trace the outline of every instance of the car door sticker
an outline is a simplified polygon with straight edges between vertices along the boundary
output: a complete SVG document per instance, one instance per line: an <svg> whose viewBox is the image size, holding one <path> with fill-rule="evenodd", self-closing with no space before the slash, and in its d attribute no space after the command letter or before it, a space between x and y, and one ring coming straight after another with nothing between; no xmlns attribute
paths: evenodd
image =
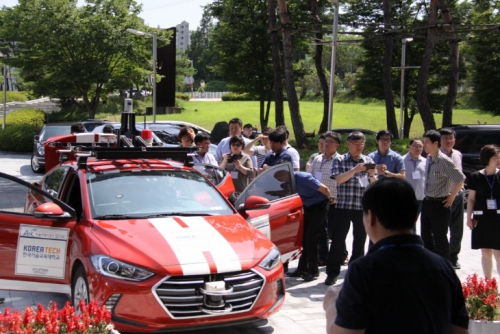
<svg viewBox="0 0 500 334"><path fill-rule="evenodd" d="M271 239L271 232L270 228L269 215L267 214L255 218L249 219L248 222L265 235L270 241Z"/></svg>
<svg viewBox="0 0 500 334"><path fill-rule="evenodd" d="M66 252L68 243L69 229L65 228L42 227L34 225L21 224L19 231L18 244L16 256L15 275L20 275L50 277L63 279L65 276Z"/></svg>
<svg viewBox="0 0 500 334"><path fill-rule="evenodd" d="M207 221L202 217L177 217L173 218L155 218L149 220L162 236L168 243L174 252L178 260L184 275L194 275L238 271L242 270L240 261L235 251L227 240Z"/></svg>

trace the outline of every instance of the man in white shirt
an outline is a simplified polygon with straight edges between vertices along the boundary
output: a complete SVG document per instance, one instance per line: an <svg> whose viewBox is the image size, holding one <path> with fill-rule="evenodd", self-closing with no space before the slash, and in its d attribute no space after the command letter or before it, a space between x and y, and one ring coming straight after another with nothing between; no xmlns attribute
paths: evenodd
<svg viewBox="0 0 500 334"><path fill-rule="evenodd" d="M300 156L297 150L291 146L288 142L289 132L286 127L285 125L281 125L276 128L282 128L286 131L286 135L285 148L287 148L288 152L292 159L292 165L294 169L294 171L299 171L300 169Z"/></svg>
<svg viewBox="0 0 500 334"><path fill-rule="evenodd" d="M207 134L201 131L199 131L196 135L194 139L195 146L204 148L202 151L197 151L193 157L193 161L196 163L200 163L209 164L213 165L218 166L218 164L213 155L209 153L210 143L211 145L210 135Z"/></svg>
<svg viewBox="0 0 500 334"><path fill-rule="evenodd" d="M415 192L416 198L419 205L418 213L420 214L423 199L424 199L425 182L426 172L425 174L426 163L426 159L421 155L423 151L423 142L419 138L415 138L410 141L409 150L407 154L403 156L403 159L405 166L406 171L405 176L406 181L410 183Z"/></svg>

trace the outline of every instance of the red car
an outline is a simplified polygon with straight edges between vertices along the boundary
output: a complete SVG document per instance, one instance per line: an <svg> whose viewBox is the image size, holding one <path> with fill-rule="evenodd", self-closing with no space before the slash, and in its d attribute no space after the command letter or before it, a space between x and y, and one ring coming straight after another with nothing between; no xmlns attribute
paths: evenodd
<svg viewBox="0 0 500 334"><path fill-rule="evenodd" d="M275 170L292 166L280 165L256 178L232 206L217 187L227 194L233 185L230 176L214 166L202 165L192 166L168 159L177 149L151 148L92 148L87 153L78 137L89 134L75 134L59 138L64 142L78 143L76 158L64 161L47 173L39 184L33 185L0 172L0 285L2 289L67 293L75 306L81 300L97 300L109 308L116 328L121 331L150 332L243 323L268 317L279 309L284 302L285 286L283 266L280 259L286 262L300 251L302 212L300 199L296 193L294 184L284 185L272 177ZM280 197L267 194L287 187L287 193Z"/></svg>

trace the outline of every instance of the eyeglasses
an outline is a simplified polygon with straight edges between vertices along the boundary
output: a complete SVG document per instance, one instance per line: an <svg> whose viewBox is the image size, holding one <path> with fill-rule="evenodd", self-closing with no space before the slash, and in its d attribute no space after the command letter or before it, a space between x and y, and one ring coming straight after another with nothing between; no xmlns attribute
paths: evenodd
<svg viewBox="0 0 500 334"><path fill-rule="evenodd" d="M231 146L237 147L241 147L242 145L239 143L232 143Z"/></svg>
<svg viewBox="0 0 500 334"><path fill-rule="evenodd" d="M365 142L361 143L357 144L359 143L355 143L351 141L349 141L349 143L357 147L365 146Z"/></svg>
<svg viewBox="0 0 500 334"><path fill-rule="evenodd" d="M423 146L421 145L411 145L412 148L419 149L423 149Z"/></svg>
<svg viewBox="0 0 500 334"><path fill-rule="evenodd" d="M380 142L391 142L391 139L379 139Z"/></svg>
<svg viewBox="0 0 500 334"><path fill-rule="evenodd" d="M324 142L325 144L329 144L338 143L336 141L332 140L325 140Z"/></svg>

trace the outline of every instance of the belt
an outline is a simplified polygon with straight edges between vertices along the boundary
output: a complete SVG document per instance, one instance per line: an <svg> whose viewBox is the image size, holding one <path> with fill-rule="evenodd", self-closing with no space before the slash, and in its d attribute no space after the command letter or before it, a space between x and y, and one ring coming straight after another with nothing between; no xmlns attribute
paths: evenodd
<svg viewBox="0 0 500 334"><path fill-rule="evenodd" d="M438 201L442 201L448 198L446 197L433 197L425 196L424 198L425 200Z"/></svg>

